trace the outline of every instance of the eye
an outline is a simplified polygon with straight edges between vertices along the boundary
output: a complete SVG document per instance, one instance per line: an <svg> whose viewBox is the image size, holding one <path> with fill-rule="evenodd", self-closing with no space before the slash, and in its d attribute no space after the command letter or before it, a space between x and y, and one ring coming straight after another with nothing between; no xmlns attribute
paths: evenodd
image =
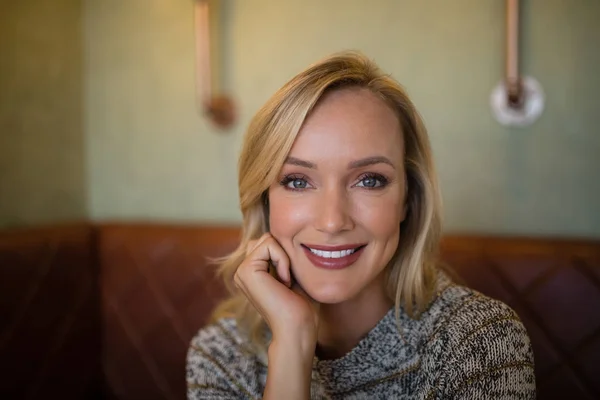
<svg viewBox="0 0 600 400"><path fill-rule="evenodd" d="M281 185L288 190L301 190L309 188L310 186L306 178L302 176L287 175L280 182Z"/></svg>
<svg viewBox="0 0 600 400"><path fill-rule="evenodd" d="M384 187L388 181L384 176L377 174L367 174L362 176L360 180L356 186L358 187L362 187L371 189Z"/></svg>
<svg viewBox="0 0 600 400"><path fill-rule="evenodd" d="M288 182L287 187L294 189L303 189L307 187L309 185L308 184L305 179L300 178L296 178Z"/></svg>

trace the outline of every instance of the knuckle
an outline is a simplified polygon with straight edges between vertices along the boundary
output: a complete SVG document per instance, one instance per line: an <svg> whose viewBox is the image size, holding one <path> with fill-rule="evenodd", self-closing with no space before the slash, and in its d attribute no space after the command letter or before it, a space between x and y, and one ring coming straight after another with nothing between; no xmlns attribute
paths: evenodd
<svg viewBox="0 0 600 400"><path fill-rule="evenodd" d="M234 276L234 281L236 281L240 284L243 280L244 267L245 263L242 263L238 268L235 273Z"/></svg>
<svg viewBox="0 0 600 400"><path fill-rule="evenodd" d="M244 281L241 275L240 274L236 274L234 277L233 282L236 288L242 290L244 286Z"/></svg>
<svg viewBox="0 0 600 400"><path fill-rule="evenodd" d="M262 242L266 242L272 240L273 238L273 237L270 232L266 232L261 236L261 240Z"/></svg>
<svg viewBox="0 0 600 400"><path fill-rule="evenodd" d="M257 239L249 240L246 247L246 253L249 254L255 250L260 246L267 244L270 240L274 240L273 239L272 235L268 232L267 232Z"/></svg>

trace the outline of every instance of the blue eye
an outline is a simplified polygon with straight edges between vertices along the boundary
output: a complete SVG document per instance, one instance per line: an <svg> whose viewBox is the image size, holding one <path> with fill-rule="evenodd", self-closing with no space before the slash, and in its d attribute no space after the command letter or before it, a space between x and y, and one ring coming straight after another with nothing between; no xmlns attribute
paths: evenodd
<svg viewBox="0 0 600 400"><path fill-rule="evenodd" d="M280 182L281 186L288 190L301 190L309 188L310 186L307 180L304 176L289 175L284 177Z"/></svg>
<svg viewBox="0 0 600 400"><path fill-rule="evenodd" d="M294 189L303 189L307 187L307 183L306 180L300 178L296 178L287 183L287 187Z"/></svg>
<svg viewBox="0 0 600 400"><path fill-rule="evenodd" d="M386 178L378 174L368 174L363 176L356 186L365 188L374 189L384 187L389 182Z"/></svg>

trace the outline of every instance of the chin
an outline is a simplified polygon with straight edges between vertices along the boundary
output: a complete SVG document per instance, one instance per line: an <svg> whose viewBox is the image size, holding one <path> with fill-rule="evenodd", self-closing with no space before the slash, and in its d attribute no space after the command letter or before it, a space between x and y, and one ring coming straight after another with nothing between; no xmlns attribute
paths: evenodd
<svg viewBox="0 0 600 400"><path fill-rule="evenodd" d="M355 295L348 290L348 285L336 284L320 284L309 282L302 286L302 287L307 294L315 301L322 304L340 304L353 298Z"/></svg>
<svg viewBox="0 0 600 400"><path fill-rule="evenodd" d="M336 293L326 293L324 294L319 294L314 296L311 296L314 300L320 304L330 304L328 305L340 304L348 300L348 298L342 294Z"/></svg>

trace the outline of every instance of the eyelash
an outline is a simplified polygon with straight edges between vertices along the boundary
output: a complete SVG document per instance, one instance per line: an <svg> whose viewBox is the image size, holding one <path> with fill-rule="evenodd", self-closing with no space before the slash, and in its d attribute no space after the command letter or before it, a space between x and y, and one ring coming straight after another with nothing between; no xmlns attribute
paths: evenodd
<svg viewBox="0 0 600 400"><path fill-rule="evenodd" d="M387 178L380 174L372 173L364 173L359 179L359 183L367 179L375 179L379 181L379 185L373 187L359 186L369 190L378 190L382 189L388 185L389 181ZM294 174L290 174L292 175L287 175L282 178L279 183L284 189L292 191L302 191L308 188L296 188L287 186L292 182L299 180L305 181L308 185L308 180L306 176L302 175Z"/></svg>
<svg viewBox="0 0 600 400"><path fill-rule="evenodd" d="M371 187L365 187L365 188L373 190L381 189L387 186L389 182L389 180L384 176L380 174L372 173L366 173L360 176L359 182L361 182L365 180L366 179L375 179L379 181L379 186Z"/></svg>
<svg viewBox="0 0 600 400"><path fill-rule="evenodd" d="M303 175L293 174L289 175L287 175L282 178L280 182L280 185L284 187L284 189L292 191L300 191L305 189L299 188L288 187L289 184L294 181L298 180L302 180L308 183L307 177Z"/></svg>

